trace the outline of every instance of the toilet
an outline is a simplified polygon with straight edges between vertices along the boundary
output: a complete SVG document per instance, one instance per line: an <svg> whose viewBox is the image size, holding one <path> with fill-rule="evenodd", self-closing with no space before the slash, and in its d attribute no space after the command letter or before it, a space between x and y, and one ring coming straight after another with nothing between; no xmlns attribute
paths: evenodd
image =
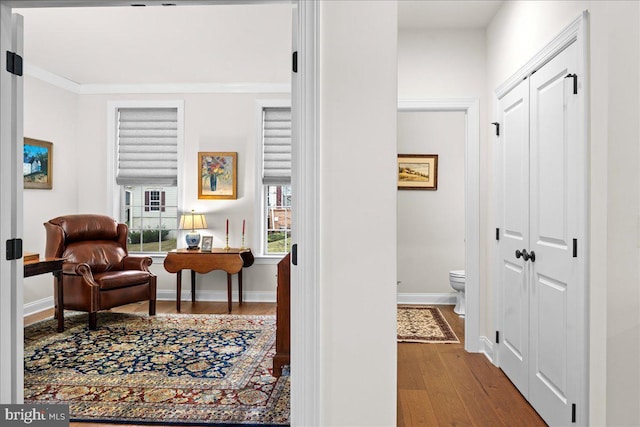
<svg viewBox="0 0 640 427"><path fill-rule="evenodd" d="M456 304L454 308L455 313L462 317L465 315L465 270L456 270L454 271L450 271L449 276L450 284L452 288L456 291Z"/></svg>

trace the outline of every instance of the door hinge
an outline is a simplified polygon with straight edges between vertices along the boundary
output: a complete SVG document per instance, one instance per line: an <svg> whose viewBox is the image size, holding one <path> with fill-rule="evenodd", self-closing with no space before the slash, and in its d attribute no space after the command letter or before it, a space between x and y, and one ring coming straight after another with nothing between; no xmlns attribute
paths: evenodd
<svg viewBox="0 0 640 427"><path fill-rule="evenodd" d="M496 241L499 241L500 239L500 229L498 228L496 228Z"/></svg>
<svg viewBox="0 0 640 427"><path fill-rule="evenodd" d="M22 239L14 238L15 239L10 239L6 241L6 260L16 260L22 258Z"/></svg>
<svg viewBox="0 0 640 427"><path fill-rule="evenodd" d="M578 76L575 74L569 74L564 77L566 78L572 78L573 80L573 94L578 94Z"/></svg>
<svg viewBox="0 0 640 427"><path fill-rule="evenodd" d="M298 71L298 52L296 51L294 51L292 55L292 69L294 73L297 73Z"/></svg>
<svg viewBox="0 0 640 427"><path fill-rule="evenodd" d="M577 258L578 243L577 239L574 238L573 241L573 257L576 258Z"/></svg>
<svg viewBox="0 0 640 427"><path fill-rule="evenodd" d="M500 343L499 336L499 331L496 331L496 335L495 340L496 344L499 344Z"/></svg>
<svg viewBox="0 0 640 427"><path fill-rule="evenodd" d="M500 126L499 122L492 122L491 124L495 125L496 132L496 136L499 136L500 134Z"/></svg>
<svg viewBox="0 0 640 427"><path fill-rule="evenodd" d="M7 51L6 60L7 64L5 69L12 74L19 76L23 76L23 60L21 56L13 52Z"/></svg>
<svg viewBox="0 0 640 427"><path fill-rule="evenodd" d="M572 404L572 423L576 423L576 403Z"/></svg>
<svg viewBox="0 0 640 427"><path fill-rule="evenodd" d="M298 261L297 260L297 244L293 244L291 250L291 259L292 264L297 266Z"/></svg>

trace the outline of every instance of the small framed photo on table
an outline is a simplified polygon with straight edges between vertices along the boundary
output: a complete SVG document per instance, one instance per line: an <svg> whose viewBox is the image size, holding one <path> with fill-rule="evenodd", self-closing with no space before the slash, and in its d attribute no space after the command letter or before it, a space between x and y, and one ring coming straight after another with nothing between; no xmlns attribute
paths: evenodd
<svg viewBox="0 0 640 427"><path fill-rule="evenodd" d="M202 241L201 251L204 252L211 252L212 250L213 236L203 236Z"/></svg>

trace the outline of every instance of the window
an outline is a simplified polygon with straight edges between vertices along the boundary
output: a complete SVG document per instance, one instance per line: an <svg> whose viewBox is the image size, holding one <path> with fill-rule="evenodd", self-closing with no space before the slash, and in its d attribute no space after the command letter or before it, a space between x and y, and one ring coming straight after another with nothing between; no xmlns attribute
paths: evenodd
<svg viewBox="0 0 640 427"><path fill-rule="evenodd" d="M291 107L262 107L262 136L261 140L262 162L261 166L262 174L261 180L263 207L261 220L263 224L262 243L263 254L268 255L283 254L291 251L291 221L292 217L291 198Z"/></svg>
<svg viewBox="0 0 640 427"><path fill-rule="evenodd" d="M132 252L144 252L148 253L169 251L177 247L177 219L178 215L177 200L177 186L168 186L160 188L151 188L144 186L132 186L126 185L122 187L123 201L121 218L129 227L129 234L128 249Z"/></svg>
<svg viewBox="0 0 640 427"><path fill-rule="evenodd" d="M178 148L182 137L181 106L163 106L151 103L137 103L133 106L125 105L114 106L115 148L115 159L114 163L117 200L119 218L129 226L128 247L130 252L164 253L177 247L179 209L178 204Z"/></svg>
<svg viewBox="0 0 640 427"><path fill-rule="evenodd" d="M165 204L166 202L165 191L161 190L148 190L144 192L145 196L145 211L165 211Z"/></svg>

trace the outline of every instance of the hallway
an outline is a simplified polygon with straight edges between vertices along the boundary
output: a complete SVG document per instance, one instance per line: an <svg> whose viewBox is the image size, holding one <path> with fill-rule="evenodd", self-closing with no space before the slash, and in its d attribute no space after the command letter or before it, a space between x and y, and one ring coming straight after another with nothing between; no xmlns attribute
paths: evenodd
<svg viewBox="0 0 640 427"><path fill-rule="evenodd" d="M464 320L459 318L453 311L453 306L438 306L460 340L461 344L432 344L398 343L398 426L452 426L471 425L481 427L488 427L514 425L531 426L547 426L544 422L521 395L500 369L494 367L483 354L472 354L464 351Z"/></svg>

